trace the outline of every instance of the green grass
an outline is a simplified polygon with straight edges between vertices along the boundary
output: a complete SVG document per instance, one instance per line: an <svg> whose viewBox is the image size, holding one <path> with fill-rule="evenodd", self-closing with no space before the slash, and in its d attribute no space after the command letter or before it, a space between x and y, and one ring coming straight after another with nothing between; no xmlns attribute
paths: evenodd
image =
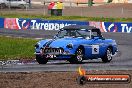
<svg viewBox="0 0 132 88"><path fill-rule="evenodd" d="M90 17L76 16L56 16L58 17L54 16L45 16L40 14L38 15L33 14L19 13L14 13L16 14L12 13L0 13L0 17L11 18L31 18L31 19L35 18L40 19L55 20L71 20L86 21L96 21L111 22L132 22L132 18L111 18L97 17Z"/></svg>
<svg viewBox="0 0 132 88"><path fill-rule="evenodd" d="M0 36L0 60L13 59L26 59L33 58L34 56L34 46L38 40L29 39L19 38L4 37Z"/></svg>

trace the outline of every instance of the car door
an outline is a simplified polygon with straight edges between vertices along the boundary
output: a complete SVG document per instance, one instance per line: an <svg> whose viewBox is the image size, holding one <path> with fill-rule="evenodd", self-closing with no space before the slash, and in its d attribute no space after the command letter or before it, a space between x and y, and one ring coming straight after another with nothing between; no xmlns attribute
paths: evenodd
<svg viewBox="0 0 132 88"><path fill-rule="evenodd" d="M18 3L17 0L11 0L10 4L11 4L12 7L16 7Z"/></svg>
<svg viewBox="0 0 132 88"><path fill-rule="evenodd" d="M5 0L6 5L9 7L10 7L11 3L10 5L11 0Z"/></svg>
<svg viewBox="0 0 132 88"><path fill-rule="evenodd" d="M92 51L92 57L96 57L95 58L97 57L98 58L102 56L103 54L104 56L104 49L105 51L104 43L105 39L100 35L99 36L98 32L92 32L92 43L91 47Z"/></svg>
<svg viewBox="0 0 132 88"><path fill-rule="evenodd" d="M103 45L104 43L102 39L98 37L94 37L92 40L92 45L91 46L92 52L92 56L96 58L96 57L100 57L102 52L103 52Z"/></svg>
<svg viewBox="0 0 132 88"><path fill-rule="evenodd" d="M85 58L88 59L95 59L99 57L100 57L100 53L101 53L103 49L102 50L103 46L103 40L98 37L95 37L89 40L84 40L86 41L85 44L82 45L85 47Z"/></svg>

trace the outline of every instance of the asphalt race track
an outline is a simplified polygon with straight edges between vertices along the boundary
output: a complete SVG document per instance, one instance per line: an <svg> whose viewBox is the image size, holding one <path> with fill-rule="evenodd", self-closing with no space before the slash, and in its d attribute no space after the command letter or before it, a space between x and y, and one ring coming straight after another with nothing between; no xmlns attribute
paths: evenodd
<svg viewBox="0 0 132 88"><path fill-rule="evenodd" d="M132 70L132 38L132 34L130 33L103 33L103 36L106 38L111 38L116 40L118 44L119 51L117 55L115 56L114 56L113 60L109 63L103 63L102 64L101 59L95 60L88 60L83 62L83 64L69 64L69 62L65 61L51 61L49 62L45 65L40 65L37 63L36 62L32 64L22 64L8 65L0 66L0 72L28 72L33 71L31 72L44 71L76 71L79 66L81 66L87 70ZM33 38L37 39L42 38L53 38L53 35L57 32L55 31L47 31L39 30L41 31L35 30L14 30L0 29L0 35L7 36L18 37Z"/></svg>

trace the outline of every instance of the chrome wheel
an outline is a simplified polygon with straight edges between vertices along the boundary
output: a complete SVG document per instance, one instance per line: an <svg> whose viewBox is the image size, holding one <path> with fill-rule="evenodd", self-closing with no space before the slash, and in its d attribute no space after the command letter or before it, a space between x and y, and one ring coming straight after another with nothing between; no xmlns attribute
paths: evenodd
<svg viewBox="0 0 132 88"><path fill-rule="evenodd" d="M80 47L76 50L75 57L74 55L71 59L67 60L72 64L81 64L84 58L84 51L85 53L84 48Z"/></svg>
<svg viewBox="0 0 132 88"><path fill-rule="evenodd" d="M111 48L108 48L106 51L105 55L102 57L102 61L105 63L110 62L112 59L112 52Z"/></svg>
<svg viewBox="0 0 132 88"><path fill-rule="evenodd" d="M112 58L112 53L110 49L107 50L107 56L109 62Z"/></svg>
<svg viewBox="0 0 132 88"><path fill-rule="evenodd" d="M83 50L82 49L78 49L76 53L76 57L78 61L82 61L83 59Z"/></svg>

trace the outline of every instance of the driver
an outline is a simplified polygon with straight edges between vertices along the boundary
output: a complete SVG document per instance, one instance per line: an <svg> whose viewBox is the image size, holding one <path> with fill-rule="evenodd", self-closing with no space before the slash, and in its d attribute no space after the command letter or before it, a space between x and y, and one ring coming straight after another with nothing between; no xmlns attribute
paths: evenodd
<svg viewBox="0 0 132 88"><path fill-rule="evenodd" d="M71 31L70 34L70 36L75 37L76 37L76 32L75 31Z"/></svg>

